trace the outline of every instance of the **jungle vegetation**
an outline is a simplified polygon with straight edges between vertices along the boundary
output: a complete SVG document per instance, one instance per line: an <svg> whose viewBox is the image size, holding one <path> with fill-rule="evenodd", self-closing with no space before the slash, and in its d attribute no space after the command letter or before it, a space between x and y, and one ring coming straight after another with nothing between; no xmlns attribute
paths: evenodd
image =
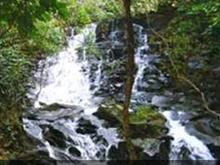
<svg viewBox="0 0 220 165"><path fill-rule="evenodd" d="M75 27L78 31L86 25L95 22L100 22L113 19L119 19L125 17L124 5L131 0L30 0L0 0L0 118L1 116L0 125L1 129L0 140L7 138L12 139L13 142L17 141L20 132L15 130L21 130L21 114L23 110L28 104L28 100L25 96L32 83L33 71L38 60L51 55L55 52L62 48L65 44L67 33L65 28L70 26ZM203 93L214 100L208 105L214 109L218 109L220 96L218 90L220 71L219 65L220 63L220 2L216 0L132 0L129 6L130 13L130 17L140 19L154 29L154 24L151 19L151 13L162 15L171 11L175 13L165 27L155 27L156 34L152 39L161 41L161 52L165 52L171 56L177 70L190 79L200 88ZM3 145L0 144L0 157L13 157L14 150L20 147L19 144L10 150L4 151L11 144ZM193 58L204 59L206 65L200 69L190 68L188 62ZM169 61L164 67L173 77L175 82L177 73ZM133 65L129 73L133 73Z"/></svg>

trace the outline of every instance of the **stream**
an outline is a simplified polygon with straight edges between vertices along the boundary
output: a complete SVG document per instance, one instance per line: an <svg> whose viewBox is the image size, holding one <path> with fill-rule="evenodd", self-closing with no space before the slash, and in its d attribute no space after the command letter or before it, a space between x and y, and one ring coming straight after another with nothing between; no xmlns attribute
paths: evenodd
<svg viewBox="0 0 220 165"><path fill-rule="evenodd" d="M91 63L91 58L86 49L89 43L97 43L97 25L93 24L83 29L79 34L74 34L74 28L68 40L68 46L54 56L50 56L45 60L41 60L38 65L38 69L35 74L35 86L29 91L28 96L34 104L24 116L23 121L25 130L29 136L37 142L36 148L44 153L49 157L56 160L109 160L109 151L112 146L118 147L118 145L123 139L119 136L118 129L113 127L106 127L105 122L93 114L98 110L99 105L108 93L111 88L115 87L115 91L119 93L118 96L121 96L117 89L123 86L121 82L107 86L106 83L107 76L103 70L105 62L118 61L117 57L106 58L102 57L97 59L93 58L93 66ZM134 24L137 43L135 58L137 69L134 86L133 85L132 105L138 105L151 104L159 107L159 112L167 119L166 126L169 130L167 135L174 137L170 144L171 148L169 155L169 160L216 160L208 147L202 140L188 132L184 124L188 122L187 112L183 112L182 109L163 108L163 104L168 100L158 93L145 91L147 86L156 90L161 86L168 83L167 75L157 69L155 63L160 62L159 55L149 53L148 37L146 32L143 27ZM118 39L121 33L117 28L112 28L110 33L109 40L115 45L110 45L110 48L120 46L120 42ZM166 91L167 96L169 101L169 91ZM108 88L107 92L102 89ZM155 76L158 83L155 83Z"/></svg>

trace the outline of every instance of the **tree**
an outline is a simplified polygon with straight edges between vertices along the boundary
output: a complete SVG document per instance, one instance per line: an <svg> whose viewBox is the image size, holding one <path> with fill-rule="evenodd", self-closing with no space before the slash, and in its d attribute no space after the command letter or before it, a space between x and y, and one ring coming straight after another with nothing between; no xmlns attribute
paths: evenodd
<svg viewBox="0 0 220 165"><path fill-rule="evenodd" d="M129 118L129 112L130 102L134 80L135 63L134 54L135 54L134 49L134 35L133 24L131 14L131 0L123 0L123 3L125 11L126 22L127 42L128 57L127 66L127 78L125 86L125 98L123 110L123 127L125 139L126 141L129 154L129 159L131 160L135 160L137 159L134 147L132 143L130 135Z"/></svg>

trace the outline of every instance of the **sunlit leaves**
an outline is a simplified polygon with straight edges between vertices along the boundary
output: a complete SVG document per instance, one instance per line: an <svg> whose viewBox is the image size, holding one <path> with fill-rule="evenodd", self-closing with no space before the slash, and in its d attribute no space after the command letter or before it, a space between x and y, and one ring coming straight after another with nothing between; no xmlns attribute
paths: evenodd
<svg viewBox="0 0 220 165"><path fill-rule="evenodd" d="M150 12L151 11L157 11L159 4L165 0L135 0L133 1L132 2L132 11L134 15L141 14L145 14Z"/></svg>

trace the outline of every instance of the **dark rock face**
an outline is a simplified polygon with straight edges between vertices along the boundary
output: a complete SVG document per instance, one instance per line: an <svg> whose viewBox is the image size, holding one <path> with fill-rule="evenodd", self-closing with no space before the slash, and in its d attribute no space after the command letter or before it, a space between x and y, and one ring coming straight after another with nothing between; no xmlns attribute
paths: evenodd
<svg viewBox="0 0 220 165"><path fill-rule="evenodd" d="M108 156L111 160L127 160L128 158L128 153L127 149L126 144L125 142L119 142L118 146L117 147L113 146L111 147L109 151Z"/></svg>
<svg viewBox="0 0 220 165"><path fill-rule="evenodd" d="M103 84L101 84L99 92L97 94L102 96L106 96L105 94L111 95L115 95L117 93L121 93L123 89L123 82L125 81L125 77L126 61L126 46L124 29L124 25L121 20L119 21L112 21L103 23L98 25L96 32L96 43L101 51L105 53L102 60L104 61L103 66L103 75L104 73L105 77L103 80ZM121 84L122 85L118 86L115 84L118 84L121 83Z"/></svg>
<svg viewBox="0 0 220 165"><path fill-rule="evenodd" d="M74 156L79 157L81 156L81 152L75 147L70 147L69 149L69 153Z"/></svg>
<svg viewBox="0 0 220 165"><path fill-rule="evenodd" d="M169 158L169 152L170 140L164 141L166 140L162 141L155 139L145 139L145 141L140 139L134 141L133 142L135 146L135 150L139 161L140 160L168 160ZM128 160L128 152L127 147L125 142L119 142L118 147L112 146L109 151L109 155L108 155L111 160ZM142 145L148 145L144 147Z"/></svg>
<svg viewBox="0 0 220 165"><path fill-rule="evenodd" d="M88 120L84 120L82 117L79 121L78 127L76 131L77 133L84 134L94 134L96 133L98 128L96 126L92 125L90 121Z"/></svg>
<svg viewBox="0 0 220 165"><path fill-rule="evenodd" d="M46 126L44 130L45 130L44 133L44 139L46 140L52 145L59 148L65 148L67 147L66 142L65 144L66 139L65 135L60 131L51 127L52 126Z"/></svg>
<svg viewBox="0 0 220 165"><path fill-rule="evenodd" d="M105 75L102 79L102 83L100 87L99 91L96 92L96 95L105 97L112 96L119 98L118 94L123 93L124 85L126 78L126 71L127 55L126 44L127 46L126 40L127 42L125 31L125 21L121 19L122 20L107 21L99 24L96 30L96 44L98 48L103 54L102 58L103 64L102 74ZM149 51L147 47L142 48L140 52L137 51L137 48L144 45L144 40L142 34L146 34L146 30L137 25L134 25L135 41L135 49L136 53L145 54Z"/></svg>
<svg viewBox="0 0 220 165"><path fill-rule="evenodd" d="M207 115L206 113L206 115L200 118L197 118L197 120L194 116L194 120L192 120L187 123L186 124L187 131L191 134L202 140L206 145L210 145L213 148L217 147L216 148L220 147L220 133L219 135L220 127L220 122L218 119L211 115Z"/></svg>

